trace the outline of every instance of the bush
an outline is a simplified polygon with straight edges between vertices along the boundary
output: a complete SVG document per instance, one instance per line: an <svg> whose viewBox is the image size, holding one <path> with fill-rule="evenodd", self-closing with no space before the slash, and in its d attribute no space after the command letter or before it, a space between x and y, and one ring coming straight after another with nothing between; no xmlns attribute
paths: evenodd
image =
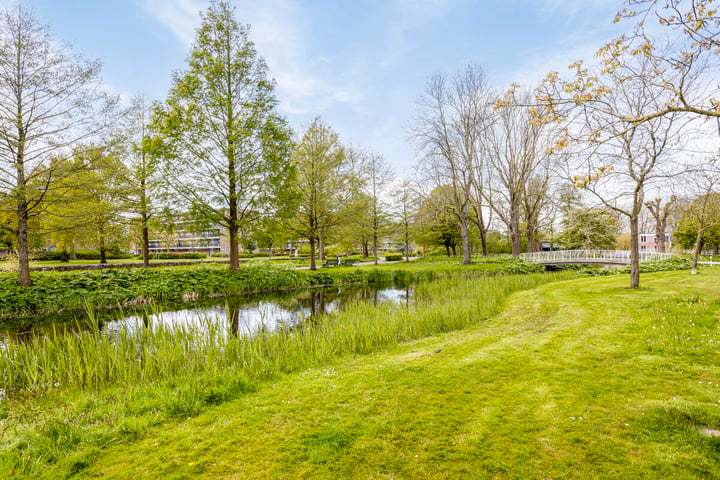
<svg viewBox="0 0 720 480"><path fill-rule="evenodd" d="M159 259L173 260L174 259L204 259L208 256L204 253L195 252L173 253L164 252L151 255L151 258L156 260Z"/></svg>
<svg viewBox="0 0 720 480"><path fill-rule="evenodd" d="M64 251L60 250L54 251L41 251L33 252L32 255L36 261L58 261L62 260ZM100 260L100 253L96 250L76 250L75 254L78 260ZM106 259L130 259L134 256L128 252L124 252L118 249L108 249L106 252ZM67 251L68 256L71 254Z"/></svg>
<svg viewBox="0 0 720 480"><path fill-rule="evenodd" d="M399 253L393 253L391 254L386 254L385 256L385 260L388 261L398 261L403 259L403 255Z"/></svg>

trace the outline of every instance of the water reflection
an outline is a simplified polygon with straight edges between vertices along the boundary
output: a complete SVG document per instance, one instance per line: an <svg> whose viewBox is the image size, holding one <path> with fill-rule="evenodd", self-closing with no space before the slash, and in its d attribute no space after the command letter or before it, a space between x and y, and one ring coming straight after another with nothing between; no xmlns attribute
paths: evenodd
<svg viewBox="0 0 720 480"><path fill-rule="evenodd" d="M312 321L321 315L339 311L356 302L365 302L374 304L387 303L398 303L408 305L412 300L413 290L412 286L373 287L369 286L347 286L330 288L219 299L214 303L207 303L189 308L156 312L144 310L118 318L119 312L102 312L98 314L100 332L110 338L116 338L120 335L140 336L143 330L159 328L175 329L181 328L187 331L202 332L211 327L235 336L252 335L262 331L272 331L280 328L291 330ZM61 327L35 327L18 330L0 331L0 348L5 348L8 340L19 343L30 343L33 338L52 335L53 330L64 331L91 330L86 317L80 316L74 320L64 322Z"/></svg>

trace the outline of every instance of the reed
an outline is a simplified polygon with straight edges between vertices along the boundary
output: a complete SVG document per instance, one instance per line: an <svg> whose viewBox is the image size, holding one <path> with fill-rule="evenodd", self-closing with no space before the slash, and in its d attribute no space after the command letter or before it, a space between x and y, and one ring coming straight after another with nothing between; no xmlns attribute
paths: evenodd
<svg viewBox="0 0 720 480"><path fill-rule="evenodd" d="M416 304L409 307L391 304L375 306L363 303L353 305L343 312L322 317L313 323L296 328L261 329L256 332L241 332L233 336L222 323L211 317L204 318L200 325L167 326L161 323L150 325L142 322L122 328L113 335L101 334L98 330L61 332L43 338L37 337L26 343L9 342L0 353L0 367L4 373L2 388L7 392L40 392L55 388L81 388L125 385L166 379L189 374L205 376L230 371L236 372L247 378L263 378L279 372L297 371L313 364L322 364L337 356L367 353L374 349L425 336L462 328L475 324L497 313L509 293L568 276L562 273L470 278L450 278L419 284L416 288Z"/></svg>

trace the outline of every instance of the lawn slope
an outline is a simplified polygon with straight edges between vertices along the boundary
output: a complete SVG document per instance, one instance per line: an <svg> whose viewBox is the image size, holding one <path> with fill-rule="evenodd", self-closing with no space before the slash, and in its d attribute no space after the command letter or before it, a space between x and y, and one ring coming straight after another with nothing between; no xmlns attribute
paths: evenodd
<svg viewBox="0 0 720 480"><path fill-rule="evenodd" d="M705 269L697 277L681 271L643 275L641 290L628 291L626 276L580 279L548 284L511 295L503 313L472 328L407 343L378 353L337 360L334 364L281 377L250 394L212 408L187 421L152 429L136 442L112 446L98 453L92 465L79 473L82 478L626 478L719 478L720 468L720 414L720 270Z"/></svg>

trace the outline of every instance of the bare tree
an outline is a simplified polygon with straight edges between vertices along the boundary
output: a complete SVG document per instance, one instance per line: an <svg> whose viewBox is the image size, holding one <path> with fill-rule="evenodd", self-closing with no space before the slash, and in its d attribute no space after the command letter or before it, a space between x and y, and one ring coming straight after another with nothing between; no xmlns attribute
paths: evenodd
<svg viewBox="0 0 720 480"><path fill-rule="evenodd" d="M452 213L460 226L463 249L463 264L471 264L471 253L469 227L469 213L473 203L472 192L478 186L475 176L481 155L481 138L487 126L489 100L491 92L484 70L477 65L471 65L449 79L444 73L437 73L427 81L424 93L419 101L419 110L413 131L413 138L423 156L420 166L425 178L435 186L446 185L450 186L453 209Z"/></svg>
<svg viewBox="0 0 720 480"><path fill-rule="evenodd" d="M520 223L524 206L533 239L536 220L546 196L550 174L546 172L551 153L551 141L548 122L540 121L535 109L527 106L532 102L531 91L518 92L510 91L496 111L496 120L493 127L484 138L487 146L490 179L485 190L485 196L494 211L507 227L510 235L513 256L518 257L520 253Z"/></svg>
<svg viewBox="0 0 720 480"><path fill-rule="evenodd" d="M652 201L645 202L645 206L651 213L655 221L655 230L656 234L655 239L657 252L664 253L666 249L665 239L666 233L667 221L672 211L674 205L677 200L677 196L672 195L669 201L665 203L664 207L661 207L662 199L658 198Z"/></svg>
<svg viewBox="0 0 720 480"><path fill-rule="evenodd" d="M99 75L101 69L99 61L87 62L59 47L43 25L39 24L30 11L19 5L0 14L0 152L0 210L13 211L15 219L12 225L3 225L17 237L19 264L19 285L30 286L28 247L28 223L31 218L40 215L46 207L50 198L62 196L63 192L57 188L59 176L73 175L71 170L59 166L70 153L72 145L88 141L107 126L107 117L115 103L103 93Z"/></svg>

